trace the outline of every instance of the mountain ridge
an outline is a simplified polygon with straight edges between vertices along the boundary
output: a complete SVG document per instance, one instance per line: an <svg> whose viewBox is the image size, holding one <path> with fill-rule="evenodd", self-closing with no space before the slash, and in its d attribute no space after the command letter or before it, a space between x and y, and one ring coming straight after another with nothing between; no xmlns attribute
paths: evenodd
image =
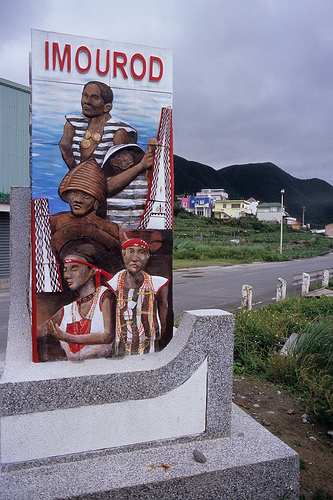
<svg viewBox="0 0 333 500"><path fill-rule="evenodd" d="M303 206L305 206L305 223L310 223L312 228L320 227L333 222L333 186L327 182L318 178L308 179L298 179L271 162L239 164L232 165L216 170L209 166L196 162L187 160L174 154L174 166L175 194L194 193L206 188L224 188L229 195L229 199L247 199L252 197L261 202L281 202L281 189L285 188L284 204L289 215L302 220Z"/></svg>

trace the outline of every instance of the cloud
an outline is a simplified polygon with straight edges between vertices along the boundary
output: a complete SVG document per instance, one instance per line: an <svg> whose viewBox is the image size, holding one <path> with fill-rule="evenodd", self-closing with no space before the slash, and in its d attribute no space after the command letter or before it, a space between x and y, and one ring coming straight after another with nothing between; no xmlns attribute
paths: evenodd
<svg viewBox="0 0 333 500"><path fill-rule="evenodd" d="M30 27L123 42L170 48L174 51L174 147L176 154L219 168L226 165L259 161L271 161L290 173L301 178L319 177L333 183L332 113L333 71L333 33L331 27L333 5L330 0L293 2L289 0L219 0L191 2L187 0L152 0L130 1L96 0L92 3L75 0L39 0L19 1L11 0L3 10L0 22L2 36L0 43L0 76L28 85L28 54L30 47Z"/></svg>

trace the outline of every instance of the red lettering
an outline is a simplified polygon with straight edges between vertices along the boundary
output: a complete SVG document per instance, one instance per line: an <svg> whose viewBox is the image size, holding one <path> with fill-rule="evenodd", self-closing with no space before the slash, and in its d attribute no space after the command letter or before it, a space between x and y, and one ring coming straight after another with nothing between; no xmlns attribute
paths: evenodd
<svg viewBox="0 0 333 500"><path fill-rule="evenodd" d="M90 70L91 66L91 54L88 48L84 46L80 46L77 50L76 52L75 61L76 67L79 72L84 73ZM81 52L86 53L87 57L87 65L86 67L82 67L79 60L80 58L80 54Z"/></svg>
<svg viewBox="0 0 333 500"><path fill-rule="evenodd" d="M96 70L99 75L105 75L109 72L110 64L110 50L107 50L106 55L106 60L105 69L103 72L100 68L100 49L97 49L96 62Z"/></svg>
<svg viewBox="0 0 333 500"><path fill-rule="evenodd" d="M164 71L163 61L157 56L149 56L149 72L148 70L148 62L143 55L139 53L135 53L130 60L130 72L132 77L136 80L142 80L149 73L149 81L154 82L161 81ZM54 71L58 65L61 72L65 68L69 73L71 70L71 44L65 44L61 50L58 42L53 42L45 41L44 49L45 65L45 69L49 70L51 62L50 59L52 56L52 67ZM91 69L92 63L92 52L85 46L81 46L76 50L75 57L75 65L77 70L81 73L86 73ZM113 78L119 77L119 71L124 79L128 79L127 67L128 59L126 53L114 51L113 54ZM110 59L111 57L109 49L105 50L105 63L102 49L97 48L96 51L96 71L98 75L103 76L107 75L110 71ZM52 54L50 54L50 46L52 42Z"/></svg>
<svg viewBox="0 0 333 500"><path fill-rule="evenodd" d="M49 69L49 42L47 41L45 41L45 69Z"/></svg>
<svg viewBox="0 0 333 500"><path fill-rule="evenodd" d="M120 69L124 78L127 79L128 77L126 71L124 67L125 66L127 62L127 55L121 52L114 52L113 59L113 77L117 77L117 68L121 68ZM124 60L118 61L118 57L120 57Z"/></svg>
<svg viewBox="0 0 333 500"><path fill-rule="evenodd" d="M131 67L131 73L133 77L134 78L139 80L144 78L143 77L145 76L146 72L146 62L144 58L141 54L137 53L132 56L130 65ZM142 65L142 72L139 74L138 75L135 71L134 64L137 59L141 61Z"/></svg>
<svg viewBox="0 0 333 500"><path fill-rule="evenodd" d="M154 56L150 56L149 73L149 80L152 81L160 81L163 75L163 64L162 60L158 57ZM159 67L159 74L156 76L153 75L154 64L155 62L155 66L158 65Z"/></svg>
<svg viewBox="0 0 333 500"><path fill-rule="evenodd" d="M69 44L65 44L63 55L62 59L61 57L58 43L57 42L53 42L53 70L55 70L57 57L58 57L60 70L63 71L64 66L66 57L67 57L67 71L71 71L71 47Z"/></svg>

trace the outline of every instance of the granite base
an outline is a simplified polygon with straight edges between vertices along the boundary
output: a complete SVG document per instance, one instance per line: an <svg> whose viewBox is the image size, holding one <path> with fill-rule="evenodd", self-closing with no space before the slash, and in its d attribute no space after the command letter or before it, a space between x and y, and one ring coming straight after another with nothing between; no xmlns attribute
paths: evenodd
<svg viewBox="0 0 333 500"><path fill-rule="evenodd" d="M84 454L35 464L14 466L1 474L0 481L1 499L6 500L35 500L40 498L44 500L59 499L94 500L111 499L118 500L147 499L184 500L239 499L256 500L260 499L271 500L281 498L298 499L299 469L298 454L286 445L233 404L231 436L226 438L212 439L192 438L185 442L178 441L168 442L162 441L130 450L125 448L103 450L94 454ZM194 449L200 452L207 458L205 463L195 462L193 454Z"/></svg>

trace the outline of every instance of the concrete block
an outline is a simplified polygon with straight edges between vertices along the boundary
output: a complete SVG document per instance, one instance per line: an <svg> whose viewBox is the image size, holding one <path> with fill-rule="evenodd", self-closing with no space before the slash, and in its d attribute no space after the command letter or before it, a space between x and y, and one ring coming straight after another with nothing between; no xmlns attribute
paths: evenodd
<svg viewBox="0 0 333 500"><path fill-rule="evenodd" d="M90 453L32 464L21 467L7 467L0 476L0 487L3 500L35 500L39 498L46 500L56 499L95 500L154 500L158 499L179 500L245 500L275 500L288 493L287 499L298 499L299 471L298 454L237 407L232 404L232 424L230 437L211 439L197 439L181 441L167 441L129 448L102 451L94 454ZM205 463L196 462L193 455L194 449L199 451L207 458Z"/></svg>

